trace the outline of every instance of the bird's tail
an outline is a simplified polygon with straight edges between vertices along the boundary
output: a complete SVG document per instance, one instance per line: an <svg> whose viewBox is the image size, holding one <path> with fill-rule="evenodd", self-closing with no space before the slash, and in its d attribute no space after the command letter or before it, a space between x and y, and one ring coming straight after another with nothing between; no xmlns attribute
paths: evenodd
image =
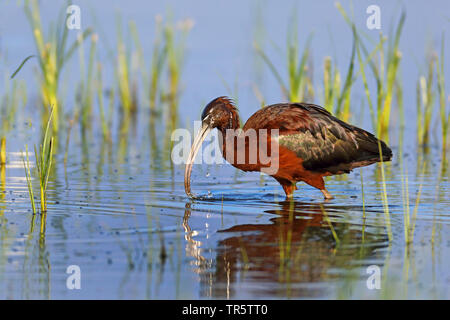
<svg viewBox="0 0 450 320"><path fill-rule="evenodd" d="M388 147L384 141L377 139L374 135L370 134L369 135L365 134L362 138L360 135L357 139L359 144L359 146L362 151L360 160L365 161L363 160L377 162L386 161L390 161L392 157L392 150Z"/></svg>

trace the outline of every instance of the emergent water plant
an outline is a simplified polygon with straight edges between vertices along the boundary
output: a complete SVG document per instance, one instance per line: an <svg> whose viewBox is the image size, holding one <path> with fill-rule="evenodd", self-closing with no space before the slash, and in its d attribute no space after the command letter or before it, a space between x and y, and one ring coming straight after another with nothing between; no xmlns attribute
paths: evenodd
<svg viewBox="0 0 450 320"><path fill-rule="evenodd" d="M61 102L58 96L58 90L61 72L65 64L70 58L76 50L80 43L80 38L85 40L92 31L90 28L81 33L78 40L75 40L71 46L67 48L68 29L66 27L64 19L59 19L57 28L51 29L46 40L42 27L39 6L37 0L26 0L24 4L24 9L29 22L32 29L37 52L36 56L39 62L40 74L39 79L42 103L45 111L49 105L53 106L54 112L53 131L57 133L59 126ZM24 61L28 60L31 56L28 56ZM24 65L22 64L18 70Z"/></svg>
<svg viewBox="0 0 450 320"><path fill-rule="evenodd" d="M47 194L48 180L50 175L52 164L54 140L53 136L49 135L49 130L53 114L53 107L49 114L47 125L46 125L43 138L39 148L34 147L37 176L39 183L40 205L41 213L47 212ZM26 153L23 159L29 194L33 212L36 213L36 207L34 201L34 195L32 183L32 176L30 168L28 153L28 146L25 146Z"/></svg>
<svg viewBox="0 0 450 320"><path fill-rule="evenodd" d="M400 39L406 15L403 11L394 32L387 38L382 34L380 34L379 41L375 48L375 51L370 54L365 45L353 22L345 11L340 3L335 3L338 9L345 20L353 30L354 39L361 54L365 54L366 58L372 57L374 53L378 52L378 59L367 59L367 60L376 82L376 108L371 109L374 128L378 137L385 141L389 141L389 129L390 119L394 97L399 94L399 88L398 83L400 75L399 69L401 58L401 53L399 47ZM367 99L370 99L367 80L364 70L364 65L361 61L360 68L364 83ZM403 117L403 109L398 111ZM373 105L372 101L368 101L369 105ZM384 43L388 42L387 49ZM375 64L374 60L379 62Z"/></svg>

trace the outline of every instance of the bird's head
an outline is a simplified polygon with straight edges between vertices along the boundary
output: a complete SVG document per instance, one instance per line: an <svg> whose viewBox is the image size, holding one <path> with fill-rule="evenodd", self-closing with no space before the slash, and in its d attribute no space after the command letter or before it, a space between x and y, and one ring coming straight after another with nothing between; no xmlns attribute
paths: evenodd
<svg viewBox="0 0 450 320"><path fill-rule="evenodd" d="M239 126L239 118L237 114L237 110L234 105L232 100L226 97L218 97L206 105L203 111L201 116L202 122L202 126L206 126L210 128L210 129L217 128L220 130L225 129L233 129Z"/></svg>
<svg viewBox="0 0 450 320"><path fill-rule="evenodd" d="M202 125L200 130L193 142L186 165L184 178L186 194L190 197L193 197L190 191L190 177L194 160L205 138L212 129L216 128L225 133L225 129L235 129L240 126L238 112L237 114L237 109L229 98L225 97L218 97L207 104L202 113L201 117L202 121Z"/></svg>

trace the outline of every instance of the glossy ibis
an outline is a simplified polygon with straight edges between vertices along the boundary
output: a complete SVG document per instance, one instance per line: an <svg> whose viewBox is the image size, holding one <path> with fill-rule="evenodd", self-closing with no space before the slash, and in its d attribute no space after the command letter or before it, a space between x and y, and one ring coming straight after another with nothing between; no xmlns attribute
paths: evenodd
<svg viewBox="0 0 450 320"><path fill-rule="evenodd" d="M384 142L379 140L371 133L340 120L318 105L306 103L281 103L267 106L254 113L248 120L240 132L233 139L244 139L244 147L239 149L239 143L234 143L234 150L226 149L229 133L241 127L237 109L231 100L226 97L218 97L210 102L202 112L202 126L192 145L185 169L185 190L188 197L193 197L190 185L190 177L194 159L204 139L213 128L217 128L221 134L219 140L223 157L234 166L244 171L263 171L268 165L257 159L256 163L249 163L247 155L244 162L236 161L236 156L243 152L249 154L249 148L256 143L249 142L245 135L248 130L255 129L259 139L263 138L259 132L268 132L265 137L271 143L275 142L276 148L269 151L271 157L276 157L278 165L278 170L270 175L278 181L284 189L287 198L292 197L298 181L303 181L321 191L326 199L333 198L330 193L326 190L323 177L333 175L348 173L355 168L369 165L376 162L391 160L392 151ZM276 137L271 133L273 129L278 129ZM380 146L382 155L380 156ZM233 155L229 155L233 151Z"/></svg>

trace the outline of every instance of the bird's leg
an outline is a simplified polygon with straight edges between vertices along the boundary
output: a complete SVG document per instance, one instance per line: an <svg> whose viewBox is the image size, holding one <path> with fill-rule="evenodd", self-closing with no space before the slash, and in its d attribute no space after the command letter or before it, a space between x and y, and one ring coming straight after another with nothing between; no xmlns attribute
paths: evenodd
<svg viewBox="0 0 450 320"><path fill-rule="evenodd" d="M293 196L294 191L297 189L296 184L296 182L294 182L284 179L276 179L281 185L282 186L285 193L287 199L291 199Z"/></svg>
<svg viewBox="0 0 450 320"><path fill-rule="evenodd" d="M293 197L294 191L297 189L295 183L293 183L289 185L283 185L283 188L285 192L287 200L288 199L292 199Z"/></svg>
<svg viewBox="0 0 450 320"><path fill-rule="evenodd" d="M321 189L321 191L323 194L325 199L333 199L334 197L324 188L325 189Z"/></svg>
<svg viewBox="0 0 450 320"><path fill-rule="evenodd" d="M326 190L325 185L323 178L323 175L319 175L321 174L317 175L312 175L308 177L304 181L310 185L320 190L324 196L325 199L333 199L334 197Z"/></svg>

